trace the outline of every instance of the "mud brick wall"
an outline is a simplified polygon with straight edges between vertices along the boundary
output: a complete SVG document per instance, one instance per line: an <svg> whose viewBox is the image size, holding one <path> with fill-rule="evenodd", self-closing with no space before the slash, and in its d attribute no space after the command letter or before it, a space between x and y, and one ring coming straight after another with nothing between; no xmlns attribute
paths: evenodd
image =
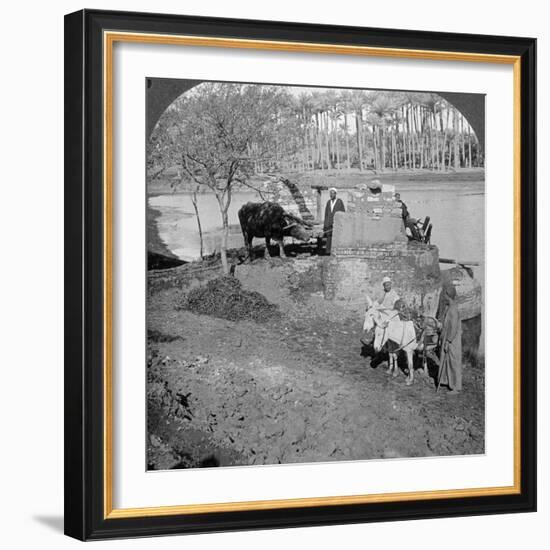
<svg viewBox="0 0 550 550"><path fill-rule="evenodd" d="M403 222L401 216L386 215L382 216L368 215L362 212L355 212L347 213L337 212L334 217L332 245L332 250L343 249L355 249L382 243L390 244L396 241L407 242Z"/></svg>
<svg viewBox="0 0 550 550"><path fill-rule="evenodd" d="M421 307L427 314L434 314L436 310L441 282L441 276L439 266L439 254L436 246L395 242L375 244L363 247L333 248L333 254L325 263L323 278L325 299L339 301L343 306L362 311L365 307L367 295L375 300L382 293L382 277L389 276L393 282L393 287L409 306L418 311Z"/></svg>
<svg viewBox="0 0 550 550"><path fill-rule="evenodd" d="M293 180L282 178L277 179L273 178L263 182L263 188L266 193L265 198L270 201L277 202L286 210L301 217L305 220L309 221L313 221L317 206L316 191L310 188L300 188Z"/></svg>
<svg viewBox="0 0 550 550"><path fill-rule="evenodd" d="M376 216L392 216L401 217L401 208L395 200L394 195L395 190L393 185L384 185L380 193L373 193L367 188L363 186L347 193L348 197L346 211L366 214Z"/></svg>
<svg viewBox="0 0 550 550"><path fill-rule="evenodd" d="M345 213L337 213L334 218L332 241L332 248L354 248L377 243L391 243L395 241L407 242L404 225L402 219L402 211L394 199L393 186L383 186L388 189L373 194L368 188L358 189L348 192L347 208Z"/></svg>
<svg viewBox="0 0 550 550"><path fill-rule="evenodd" d="M442 285L453 283L456 288L458 294L457 303L460 315L463 320L479 316L483 299L482 287L480 283L468 275L466 271L455 266L455 267L442 271Z"/></svg>

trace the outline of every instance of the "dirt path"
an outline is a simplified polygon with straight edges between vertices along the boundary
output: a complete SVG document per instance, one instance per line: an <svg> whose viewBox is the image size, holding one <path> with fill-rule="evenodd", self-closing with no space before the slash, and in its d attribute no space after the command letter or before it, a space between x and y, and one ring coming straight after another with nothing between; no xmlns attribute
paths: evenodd
<svg viewBox="0 0 550 550"><path fill-rule="evenodd" d="M412 387L405 386L405 374L390 379L382 365L363 356L360 341L360 321L337 307L314 296L294 307L287 307L280 319L263 324L246 321L234 322L175 309L179 293L174 288L156 292L149 301L148 320L150 352L148 372L149 432L148 460L150 469L199 466L261 464L484 453L484 382L483 367L464 369L464 393L450 397L444 389L436 394L433 379L419 376Z"/></svg>

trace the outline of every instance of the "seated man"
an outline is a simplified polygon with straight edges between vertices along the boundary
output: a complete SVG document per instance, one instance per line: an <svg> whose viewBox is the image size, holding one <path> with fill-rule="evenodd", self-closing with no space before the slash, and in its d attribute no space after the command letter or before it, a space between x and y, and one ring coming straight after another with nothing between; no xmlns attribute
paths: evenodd
<svg viewBox="0 0 550 550"><path fill-rule="evenodd" d="M392 288L392 282L389 276L385 276L382 281L383 291L378 298L374 305L375 308L379 310L393 310L396 302L400 299L399 295Z"/></svg>
<svg viewBox="0 0 550 550"><path fill-rule="evenodd" d="M425 221L411 217L406 204L401 199L400 193L395 193L394 197L396 202L401 209L402 213L402 218L404 223L406 235L410 240L422 242L426 242L425 237L426 228L430 219L427 217Z"/></svg>
<svg viewBox="0 0 550 550"><path fill-rule="evenodd" d="M422 242L423 241L422 230L422 225L419 220L418 220L409 216L404 221L405 226L405 230L407 237L411 240Z"/></svg>
<svg viewBox="0 0 550 550"><path fill-rule="evenodd" d="M404 222L409 218L409 214L408 209L406 205L401 199L400 193L395 193L394 198L395 196L395 200L398 204L402 211L402 218Z"/></svg>
<svg viewBox="0 0 550 550"><path fill-rule="evenodd" d="M390 320L393 316L397 315L395 308L395 304L400 298L396 291L392 289L392 280L387 276L382 279L383 291L374 302L370 297L367 296L367 305L364 322L363 330L367 332L374 328L374 324L382 325Z"/></svg>
<svg viewBox="0 0 550 550"><path fill-rule="evenodd" d="M401 199L401 195L397 192L394 196L395 200L397 204L401 209L402 213L402 219L404 223L407 236L412 240L420 241L422 240L422 236L418 226L419 221L411 217L407 207L405 203Z"/></svg>

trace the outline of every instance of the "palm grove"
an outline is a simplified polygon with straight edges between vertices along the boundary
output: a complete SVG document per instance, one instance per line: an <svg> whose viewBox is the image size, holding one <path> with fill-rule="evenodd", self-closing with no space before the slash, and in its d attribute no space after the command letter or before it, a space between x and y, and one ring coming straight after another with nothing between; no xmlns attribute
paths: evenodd
<svg viewBox="0 0 550 550"><path fill-rule="evenodd" d="M292 88L288 87L221 83L202 83L173 102L160 118L148 142L147 165L149 182L159 178L170 168L175 169L179 176L174 182L191 190L200 235L202 235L196 194L208 190L216 196L223 228L221 255L224 271L228 271L226 250L229 226L228 211L235 186L254 187L257 176L295 172L334 171L371 171L424 170L443 171L482 166L483 162L476 137L466 119L453 106L436 94L429 93L378 91Z"/></svg>

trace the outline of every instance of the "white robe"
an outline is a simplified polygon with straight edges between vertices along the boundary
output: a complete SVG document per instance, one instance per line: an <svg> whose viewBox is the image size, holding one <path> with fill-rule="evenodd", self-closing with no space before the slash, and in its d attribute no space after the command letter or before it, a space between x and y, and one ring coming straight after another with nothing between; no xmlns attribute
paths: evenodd
<svg viewBox="0 0 550 550"><path fill-rule="evenodd" d="M399 296L393 288L388 292L384 292L383 296L377 301L378 307L380 309L394 309L394 303L401 298Z"/></svg>

